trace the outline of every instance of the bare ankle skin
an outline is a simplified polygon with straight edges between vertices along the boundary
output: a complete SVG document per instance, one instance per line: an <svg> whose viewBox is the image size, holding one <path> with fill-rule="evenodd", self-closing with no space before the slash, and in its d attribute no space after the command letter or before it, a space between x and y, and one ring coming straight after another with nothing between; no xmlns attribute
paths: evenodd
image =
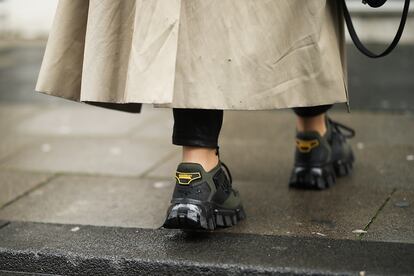
<svg viewBox="0 0 414 276"><path fill-rule="evenodd" d="M191 162L198 163L202 165L205 171L209 171L215 167L218 163L219 159L217 155L216 154L216 149L214 148L196 147L189 147L185 146L183 147L182 156L182 161L185 162Z"/></svg>
<svg viewBox="0 0 414 276"><path fill-rule="evenodd" d="M325 114L322 114L317 116L311 117L301 117L297 116L296 127L298 131L318 131L321 136L323 136L326 132L325 118Z"/></svg>

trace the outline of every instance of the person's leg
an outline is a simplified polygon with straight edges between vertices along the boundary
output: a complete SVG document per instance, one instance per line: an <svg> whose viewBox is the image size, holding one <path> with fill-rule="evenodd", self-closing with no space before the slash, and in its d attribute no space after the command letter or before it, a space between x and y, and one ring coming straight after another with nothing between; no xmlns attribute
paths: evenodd
<svg viewBox="0 0 414 276"><path fill-rule="evenodd" d="M319 106L292 108L297 116L296 133L296 146L294 166L289 183L290 187L305 189L324 189L328 188L334 184L337 176L343 176L348 175L351 171L354 159L352 149L346 141L347 138L351 138L356 134L354 130L339 123L332 120L326 112L334 105L323 105Z"/></svg>
<svg viewBox="0 0 414 276"><path fill-rule="evenodd" d="M217 165L219 160L218 151L219 148L218 143L219 136L223 121L223 110L203 109L183 109L173 108L174 123L172 141L173 144L183 146L183 162L193 162L201 164L206 171L209 171Z"/></svg>
<svg viewBox="0 0 414 276"><path fill-rule="evenodd" d="M293 110L297 116L297 121L296 126L298 131L318 131L322 136L326 133L325 115L327 111L333 107L333 105L322 105L318 106L306 107L301 107L293 108Z"/></svg>
<svg viewBox="0 0 414 276"><path fill-rule="evenodd" d="M178 164L175 176L175 186L163 227L171 229L202 229L213 230L219 227L231 227L246 217L238 190L233 189L231 173L229 169L220 159L218 141L223 119L223 110L201 109L183 109L173 108L174 124L172 139L173 144L183 146L183 162Z"/></svg>

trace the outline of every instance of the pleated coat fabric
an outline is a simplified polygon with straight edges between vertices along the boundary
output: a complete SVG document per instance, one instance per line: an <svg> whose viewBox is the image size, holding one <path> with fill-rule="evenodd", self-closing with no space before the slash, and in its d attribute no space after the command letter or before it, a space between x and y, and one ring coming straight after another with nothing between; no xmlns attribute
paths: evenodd
<svg viewBox="0 0 414 276"><path fill-rule="evenodd" d="M154 107L219 109L230 110L261 110L320 105L344 102L349 103L347 88L347 74L343 15L340 1L332 0L60 0L50 34L36 87L37 91L64 98L138 113L142 103L153 104Z"/></svg>

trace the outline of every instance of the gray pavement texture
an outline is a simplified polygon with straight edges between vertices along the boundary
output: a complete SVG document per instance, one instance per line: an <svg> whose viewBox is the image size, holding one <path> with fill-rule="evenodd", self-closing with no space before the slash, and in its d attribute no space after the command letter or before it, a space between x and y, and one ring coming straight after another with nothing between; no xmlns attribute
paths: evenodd
<svg viewBox="0 0 414 276"><path fill-rule="evenodd" d="M358 109L366 109L380 111L380 110L389 111L403 111L407 110L414 111L414 92L413 94L414 80L412 77L414 70L414 63L411 61L414 54L414 47L411 45L399 45L398 49L391 55L381 59L372 60L367 58L360 53L356 51L352 44L348 50L349 57L348 60L349 88L350 102L351 108ZM376 52L381 52L385 49L384 45L370 45L366 45Z"/></svg>
<svg viewBox="0 0 414 276"><path fill-rule="evenodd" d="M414 123L412 116L405 114L373 114L362 111L354 111L351 115L341 112L332 112L332 117L354 127L359 134L352 142L357 159L354 174L338 181L338 185L325 192L312 192L288 190L287 183L293 159L293 131L286 131L294 122L290 112L256 111L253 117L244 112L227 112L221 140L222 147L221 156L230 167L235 180L234 185L242 193L249 219L237 227L224 231L233 232L279 235L358 239L362 237L352 232L376 226L371 221L388 198L406 190L409 199L414 177L413 164L410 158L414 150L411 140L414 135L414 129L409 127ZM35 141L4 160L0 165L0 172L8 176L3 178L4 186L19 189L13 178L20 177L29 190L41 180L36 181L36 177L45 177L51 180L10 204L0 209L0 219L132 227L157 228L161 225L173 188L173 175L181 153L165 139L155 139L163 132L169 137L171 127L162 126L151 134L141 135L133 123L131 131L109 133L103 134L98 126L96 135L91 131L95 117L83 119L81 123L90 127L77 129L75 123L71 124L71 132L62 134L46 129L46 134L34 133L29 122L38 117L44 118L48 123L50 118L41 115L29 117L14 125L14 135L36 136ZM400 225L394 223L394 231L384 231L381 227L382 234L363 235L365 239L414 242L413 223L405 209L401 208L389 213L379 213L378 222L387 214L405 222ZM168 122L171 114L162 110L155 118ZM395 134L393 139L380 133L385 127ZM124 113L118 119L117 112L112 115L112 120L122 124ZM54 118L59 122L60 118L59 112L43 110L47 114L55 114ZM33 184L25 180L24 172L32 178ZM378 124L363 123L379 120ZM153 118L147 114L152 125ZM150 212L147 205L153 205ZM244 149L244 154L240 154L240 149ZM391 218L384 217L385 222Z"/></svg>
<svg viewBox="0 0 414 276"><path fill-rule="evenodd" d="M355 129L358 135L350 141L357 157L353 175L339 179L336 186L324 192L289 190L287 185L294 154L294 117L290 110L258 111L226 111L220 140L222 160L230 167L234 180L234 186L241 192L248 218L235 227L221 230L217 233L196 238L177 232L160 229L174 186L174 172L181 157L180 148L171 144L173 120L171 110L144 105L142 113L137 115L103 109L34 93L33 89L43 52L43 46L0 47L0 274L18 270L16 264L20 263L22 272L53 274L82 274L82 270L99 273L98 269L104 269L107 275L147 271L155 275L168 269L177 273L232 274L353 274L365 271L377 274L414 274L414 100L413 63L409 61L414 52L414 46L402 45L391 58L378 61L366 60L353 50L349 49L351 113L347 113L345 105L337 105L330 113L332 118Z"/></svg>
<svg viewBox="0 0 414 276"><path fill-rule="evenodd" d="M2 228L3 236L0 236L0 271L15 271L17 267L24 272L73 275L250 275L365 275L408 275L413 273L414 244L355 241L308 238L297 238L277 236L217 233L213 234L199 233L184 233L180 231L153 230L149 229L96 227L92 226L61 225L14 222Z"/></svg>
<svg viewBox="0 0 414 276"><path fill-rule="evenodd" d="M16 172L0 171L0 179L3 179L0 182L0 207L4 208L6 204L8 204L17 198L27 193L36 188L43 183L49 179L50 175L46 174L36 174L24 172Z"/></svg>

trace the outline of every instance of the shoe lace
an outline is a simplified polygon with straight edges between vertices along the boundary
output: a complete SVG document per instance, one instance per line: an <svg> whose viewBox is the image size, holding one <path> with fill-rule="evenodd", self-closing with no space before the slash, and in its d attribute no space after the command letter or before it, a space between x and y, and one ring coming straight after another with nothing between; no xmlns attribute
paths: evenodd
<svg viewBox="0 0 414 276"><path fill-rule="evenodd" d="M336 121L334 121L330 118L327 119L335 131L341 134L346 138L352 138L354 137L356 133L355 130L347 126Z"/></svg>

